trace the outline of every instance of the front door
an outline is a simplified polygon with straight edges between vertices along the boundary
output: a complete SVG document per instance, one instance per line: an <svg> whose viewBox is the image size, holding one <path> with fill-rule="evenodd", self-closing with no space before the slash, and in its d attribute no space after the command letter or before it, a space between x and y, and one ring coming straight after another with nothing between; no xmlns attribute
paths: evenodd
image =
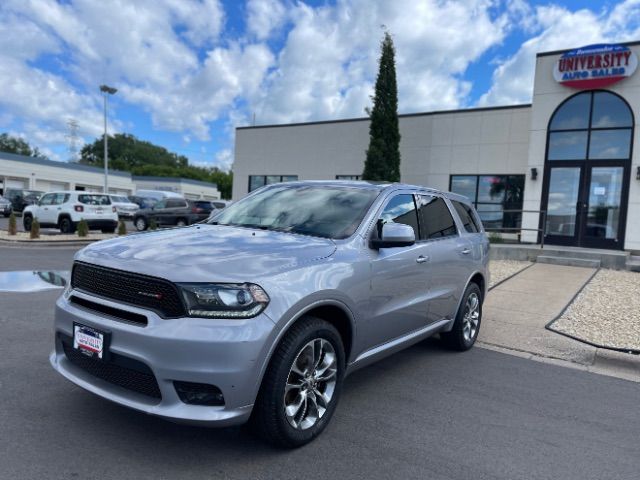
<svg viewBox="0 0 640 480"><path fill-rule="evenodd" d="M548 169L546 182L547 216L545 234L545 243L593 248L622 249L623 245L626 206L623 201L627 196L625 179L629 177L625 165L614 165L608 164L564 166L553 166Z"/></svg>

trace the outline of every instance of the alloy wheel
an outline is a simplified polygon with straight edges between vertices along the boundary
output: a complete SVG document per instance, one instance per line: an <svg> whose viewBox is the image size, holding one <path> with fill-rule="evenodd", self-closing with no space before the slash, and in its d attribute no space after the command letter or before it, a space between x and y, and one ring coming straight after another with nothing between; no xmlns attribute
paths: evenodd
<svg viewBox="0 0 640 480"><path fill-rule="evenodd" d="M466 342L469 342L474 339L478 329L480 317L480 303L478 295L474 292L469 295L466 302L463 320L463 335Z"/></svg>
<svg viewBox="0 0 640 480"><path fill-rule="evenodd" d="M296 429L305 430L312 427L323 417L333 397L336 386L337 376L337 357L333 346L328 340L317 338L308 342L298 353L290 369L285 386L284 399L284 405L285 415L290 425Z"/></svg>

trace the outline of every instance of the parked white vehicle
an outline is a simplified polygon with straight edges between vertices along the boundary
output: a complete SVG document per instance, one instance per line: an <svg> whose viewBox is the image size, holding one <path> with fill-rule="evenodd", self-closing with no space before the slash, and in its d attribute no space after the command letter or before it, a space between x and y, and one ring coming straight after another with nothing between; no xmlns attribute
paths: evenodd
<svg viewBox="0 0 640 480"><path fill-rule="evenodd" d="M133 218L135 214L139 209L138 205L132 202L124 195L120 195L110 194L111 203L115 206L119 218Z"/></svg>
<svg viewBox="0 0 640 480"><path fill-rule="evenodd" d="M82 192L83 191L62 191L45 193L36 204L27 206L23 213L23 224L25 231L30 231L34 219L37 219L41 227L48 228L58 228L63 233L74 233L78 224L83 218L87 223L90 229L98 229L105 233L114 233L118 223L118 216L116 208L108 195Z"/></svg>

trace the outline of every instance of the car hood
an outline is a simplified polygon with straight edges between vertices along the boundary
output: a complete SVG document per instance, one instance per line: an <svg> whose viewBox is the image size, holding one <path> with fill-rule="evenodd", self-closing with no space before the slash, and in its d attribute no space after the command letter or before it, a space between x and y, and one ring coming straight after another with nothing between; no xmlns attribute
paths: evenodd
<svg viewBox="0 0 640 480"><path fill-rule="evenodd" d="M76 255L76 259L108 267L166 278L176 282L214 282L218 281L241 282L250 281L263 276L269 276L332 255L337 248L333 240L306 236L245 228L201 224L189 227L142 233L96 243L85 248Z"/></svg>

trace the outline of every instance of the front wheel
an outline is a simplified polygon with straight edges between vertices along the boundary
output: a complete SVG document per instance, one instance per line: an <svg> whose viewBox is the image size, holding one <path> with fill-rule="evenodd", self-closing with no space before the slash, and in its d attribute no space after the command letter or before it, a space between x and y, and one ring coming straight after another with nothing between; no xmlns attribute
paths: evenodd
<svg viewBox="0 0 640 480"><path fill-rule="evenodd" d="M134 222L135 226L138 231L143 231L147 229L148 228L148 224L145 218L143 217L138 217Z"/></svg>
<svg viewBox="0 0 640 480"><path fill-rule="evenodd" d="M451 332L444 332L440 334L441 338L446 345L455 350L462 351L469 350L474 344L477 338L479 332L482 316L482 294L477 284L471 283L466 289Z"/></svg>
<svg viewBox="0 0 640 480"><path fill-rule="evenodd" d="M186 220L181 218L177 220L176 225L178 227L184 227L188 225L188 224Z"/></svg>
<svg viewBox="0 0 640 480"><path fill-rule="evenodd" d="M340 394L344 372L345 359L344 348L338 331L329 323L314 317L305 317L295 324L285 336L277 348L266 372L254 409L253 423L259 434L270 443L289 448L301 446L311 441L323 431L334 413Z"/></svg>

